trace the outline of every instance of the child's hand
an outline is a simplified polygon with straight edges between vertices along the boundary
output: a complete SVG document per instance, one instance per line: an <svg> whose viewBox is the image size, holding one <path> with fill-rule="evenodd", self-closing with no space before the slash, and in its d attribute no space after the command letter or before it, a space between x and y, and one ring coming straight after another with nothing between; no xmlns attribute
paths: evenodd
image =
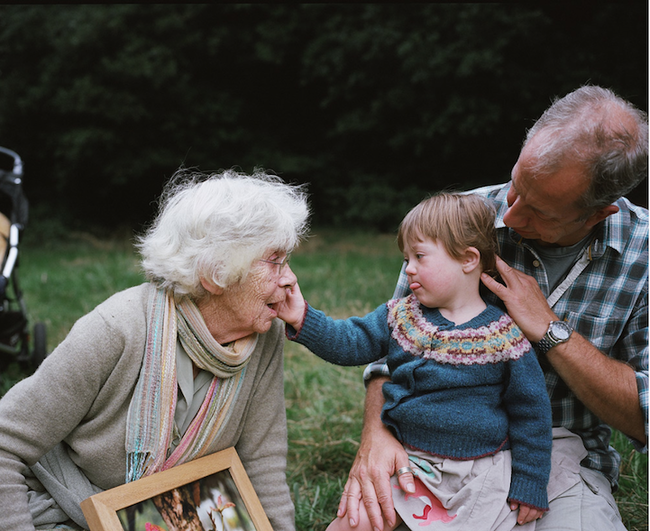
<svg viewBox="0 0 650 531"><path fill-rule="evenodd" d="M277 303L274 307L278 315L278 317L294 328L298 333L301 329L306 309L305 302L300 290L298 283L296 282L293 286L285 289L286 297L284 301Z"/></svg>
<svg viewBox="0 0 650 531"><path fill-rule="evenodd" d="M544 515L544 511L543 511L523 505L521 505L516 502L511 502L510 505L511 510L515 510L519 509L519 514L517 520L518 525L523 525L532 521L536 520L540 518Z"/></svg>

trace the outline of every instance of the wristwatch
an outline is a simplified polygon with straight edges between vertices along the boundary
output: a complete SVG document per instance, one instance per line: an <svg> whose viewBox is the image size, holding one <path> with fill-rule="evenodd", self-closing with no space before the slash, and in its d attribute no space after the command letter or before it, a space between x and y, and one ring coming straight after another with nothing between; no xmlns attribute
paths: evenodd
<svg viewBox="0 0 650 531"><path fill-rule="evenodd" d="M565 321L551 321L548 330L541 340L537 344L537 348L536 348L538 355L545 354L552 348L569 340L573 330Z"/></svg>

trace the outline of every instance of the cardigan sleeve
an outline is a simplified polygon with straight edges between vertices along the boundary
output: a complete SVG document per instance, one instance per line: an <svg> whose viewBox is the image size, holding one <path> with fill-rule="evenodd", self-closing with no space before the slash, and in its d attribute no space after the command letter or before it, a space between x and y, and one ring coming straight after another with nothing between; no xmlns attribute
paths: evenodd
<svg viewBox="0 0 650 531"><path fill-rule="evenodd" d="M59 442L67 441L71 457L94 484L102 488L109 488L124 481L124 468L115 465L125 462L124 453L124 420L134 383L138 376L142 353L142 341L140 334L144 337L144 319L142 311L147 291L144 285L118 294L78 320L63 341L45 360L34 374L14 386L0 401L0 513L3 517L1 529L26 531L34 528L28 505L28 489L25 477L26 467L32 465ZM135 337L128 339L119 323L128 323L128 329L135 331Z"/></svg>
<svg viewBox="0 0 650 531"><path fill-rule="evenodd" d="M509 419L509 434L512 458L512 476L509 495L509 499L542 510L548 510L547 487L550 471L552 440L552 422L550 402L546 388L544 376L532 346L529 351L518 359L509 361L509 381L503 398Z"/></svg>
<svg viewBox="0 0 650 531"><path fill-rule="evenodd" d="M28 490L25 477L26 467L32 465L57 444L65 439L81 425L92 425L96 420L91 412L97 403L97 398L115 366L124 345L123 340L111 329L97 312L93 312L78 321L65 339L43 363L33 375L15 385L0 401L0 512L3 516L3 529L24 531L35 528L28 507ZM128 375L121 373L123 386L128 387Z"/></svg>
<svg viewBox="0 0 650 531"><path fill-rule="evenodd" d="M379 359L387 355L390 336L387 318L388 312L386 304L382 304L374 311L363 317L353 317L337 320L327 316L322 312L308 305L302 327L299 333L295 334L290 333L294 329L288 329L288 338L303 345L324 360L337 365L346 366L362 365Z"/></svg>

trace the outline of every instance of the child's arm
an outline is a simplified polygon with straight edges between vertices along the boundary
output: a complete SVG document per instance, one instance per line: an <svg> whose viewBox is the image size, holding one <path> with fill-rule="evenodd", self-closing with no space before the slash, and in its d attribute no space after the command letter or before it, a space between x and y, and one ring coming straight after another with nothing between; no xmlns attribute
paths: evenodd
<svg viewBox="0 0 650 531"><path fill-rule="evenodd" d="M319 357L335 365L352 366L371 362L386 356L390 335L387 320L387 307L385 303L364 317L353 317L346 319L335 320L308 305L301 293L298 284L285 290L286 296L285 300L273 305L278 317L287 323L287 337L305 346Z"/></svg>
<svg viewBox="0 0 650 531"><path fill-rule="evenodd" d="M526 517L528 521L538 517L537 512L548 510L547 485L549 479L552 443L552 423L550 403L543 374L532 346L528 345L530 350L518 359L509 361L508 365L510 373L506 390L503 396L504 403L509 419L509 432L512 460L512 475L509 496L511 504L518 506L520 511L519 520Z"/></svg>
<svg viewBox="0 0 650 531"><path fill-rule="evenodd" d="M279 318L295 329L296 333L301 330L306 310L306 305L305 300L301 293L298 283L296 282L295 286L285 289L286 296L285 300L275 306Z"/></svg>

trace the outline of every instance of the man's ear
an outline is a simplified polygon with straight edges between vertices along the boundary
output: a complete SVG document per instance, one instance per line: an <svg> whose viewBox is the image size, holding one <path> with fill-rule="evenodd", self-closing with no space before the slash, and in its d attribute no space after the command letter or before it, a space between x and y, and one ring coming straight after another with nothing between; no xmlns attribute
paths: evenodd
<svg viewBox="0 0 650 531"><path fill-rule="evenodd" d="M588 227L592 227L596 225L611 215L615 214L619 211L619 207L613 205L609 205L598 210L594 213L586 220L586 224Z"/></svg>
<svg viewBox="0 0 650 531"><path fill-rule="evenodd" d="M214 295L219 295L223 294L223 288L206 279L202 277L200 279L201 284L205 290Z"/></svg>
<svg viewBox="0 0 650 531"><path fill-rule="evenodd" d="M480 252L474 247L468 247L464 252L461 258L462 267L465 273L470 273L476 269L480 265L481 257Z"/></svg>

